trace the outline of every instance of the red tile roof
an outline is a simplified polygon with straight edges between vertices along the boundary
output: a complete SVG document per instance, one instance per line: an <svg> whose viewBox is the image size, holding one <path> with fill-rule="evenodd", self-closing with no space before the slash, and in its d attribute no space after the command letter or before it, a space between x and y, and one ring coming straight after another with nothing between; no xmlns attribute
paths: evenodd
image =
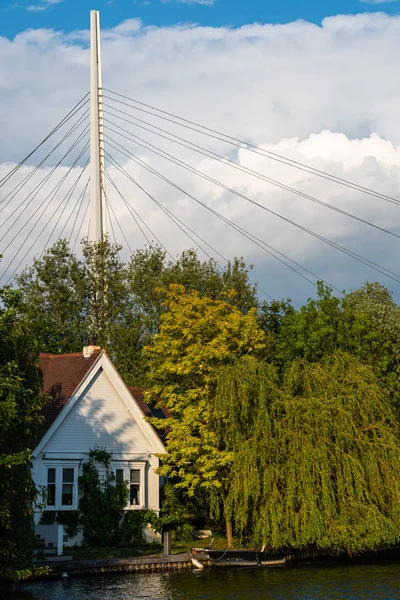
<svg viewBox="0 0 400 600"><path fill-rule="evenodd" d="M40 440L50 427L90 369L99 357L102 351L97 350L88 358L84 358L82 352L59 355L55 355L44 353L40 354L39 361L39 365L43 378L43 388L44 392L50 395L51 399L42 410L43 421L39 427L38 434Z"/></svg>
<svg viewBox="0 0 400 600"><path fill-rule="evenodd" d="M167 408L163 407L155 408L160 401L160 397L156 396L153 401L149 403L145 401L144 394L147 390L147 388L138 387L134 386L127 386L132 395L136 400L143 412L147 416L153 416L157 418L168 418L172 416Z"/></svg>

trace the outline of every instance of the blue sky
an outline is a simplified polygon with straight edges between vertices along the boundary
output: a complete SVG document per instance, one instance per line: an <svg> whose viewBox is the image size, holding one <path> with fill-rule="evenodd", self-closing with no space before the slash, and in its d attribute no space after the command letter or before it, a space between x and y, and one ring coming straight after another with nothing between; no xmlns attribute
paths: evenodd
<svg viewBox="0 0 400 600"><path fill-rule="evenodd" d="M215 26L228 25L235 27L248 23L284 23L302 19L316 23L320 23L324 17L333 15L383 11L391 15L400 12L400 0L364 0L307 0L303 3L296 0L213 0L99 0L95 2L91 0L2 0L0 11L0 35L11 38L19 32L29 28L51 28L69 31L88 27L88 12L92 9L100 9L102 27L111 27L126 19L140 18L145 25L170 25L180 22L193 22L203 25Z"/></svg>
<svg viewBox="0 0 400 600"><path fill-rule="evenodd" d="M33 148L89 89L89 55L87 43L90 9L100 9L102 30L115 27L114 31L102 36L103 79L104 87L148 103L291 158L397 198L400 190L400 120L398 116L400 85L400 1L367 3L359 0L213 0L59 0L0 0L0 177ZM199 178L124 137L119 141L177 184L339 289L354 289L367 280L379 279L400 297L400 285L362 265L268 213ZM398 240L314 202L296 196L230 166L210 160L144 129L125 116L120 125L232 187L242 190L256 202L398 273ZM291 296L296 303L304 301L314 292L309 283L216 219L184 195L113 149L109 149L138 182L220 252L230 258L240 255L255 266L254 276L263 288L276 298ZM372 198L261 156L236 150L222 142L158 121L154 123L265 175L400 235L400 213L398 206ZM113 165L108 165L111 175L126 198L134 200L135 209L174 256L192 244L172 222ZM34 216L42 196L23 209L26 225L34 217L38 222L24 246L12 226L7 231L5 262L28 251L27 261L42 250L40 228L48 230L57 217L58 203L40 217ZM133 248L143 247L144 239L131 215L111 185L108 194ZM54 155L34 176L32 188L40 183L61 155ZM112 112L122 106L107 98L107 119L113 121L122 117ZM9 216L21 200L18 194L8 208ZM83 163L73 168L70 179L79 177ZM135 119L136 108L128 105L121 108ZM178 23L198 24L205 27L173 27ZM120 135L113 122L107 135ZM44 197L52 191L51 180L43 191ZM78 188L70 203L72 209L79 196ZM83 36L69 33L77 30L87 30ZM49 29L65 32L54 36ZM72 216L67 226L72 233ZM61 203L64 193L55 199Z"/></svg>

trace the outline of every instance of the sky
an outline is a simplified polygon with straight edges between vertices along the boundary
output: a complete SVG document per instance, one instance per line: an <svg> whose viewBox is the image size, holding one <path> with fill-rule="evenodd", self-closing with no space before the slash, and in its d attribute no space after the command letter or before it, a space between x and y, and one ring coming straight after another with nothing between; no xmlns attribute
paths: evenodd
<svg viewBox="0 0 400 600"><path fill-rule="evenodd" d="M140 18L145 25L171 26L177 23L188 22L211 27L219 27L223 26L238 27L251 23L287 23L302 19L319 25L325 17L341 14L375 13L384 10L386 14L395 15L399 10L399 3L395 0L307 0L300 2L296 0L283 0L279 2L272 0L198 0L100 0L96 3L86 0L2 0L0 34L11 37L28 28L52 28L68 32L87 27L89 10L93 9L101 11L102 27L114 27L125 19Z"/></svg>
<svg viewBox="0 0 400 600"><path fill-rule="evenodd" d="M274 2L198 1L100 2L95 7L84 0L2 2L0 12L0 180L54 127L89 90L88 12L93 7L101 11L103 82L108 91L105 109L106 151L131 176L130 180L107 159L107 169L119 192L107 180L107 193L113 213L108 216L110 234L124 244L123 257L128 255L127 241L133 250L158 239L172 256L195 244L153 201L158 200L202 238L200 257L214 256L223 266L225 258L242 257L254 266L252 277L264 292L276 298L291 297L297 305L316 293L308 280L323 279L337 290L354 289L374 279L388 286L400 302L400 284L305 233L304 227L398 274L400 209L390 198L400 198L400 125L399 112L400 2ZM18 266L19 271L60 235L86 235L86 222L79 233L73 225L87 177L86 154L77 159L78 148L64 159L56 174L45 180L69 146L67 141L47 159L46 152L69 130L67 125L56 134L0 190L0 251L4 256L0 269L3 284ZM231 145L147 113L115 92L170 112L253 144L264 155ZM389 196L386 201L339 185L265 156L265 150L314 167ZM154 134L154 125L225 159L225 164ZM225 216L268 245L261 248L216 218L193 198ZM218 186L160 156L165 151L226 187ZM266 252L268 248L292 259L291 268L307 267L302 277ZM128 158L133 154L176 184L175 188ZM131 201L146 234L142 233L123 198ZM271 179L301 192L302 197L271 184ZM337 212L343 211L374 224L375 228ZM53 186L65 175L66 181L52 197ZM14 187L29 174L29 182L20 190ZM76 188L66 194L80 175ZM240 165L234 170L227 161Z"/></svg>

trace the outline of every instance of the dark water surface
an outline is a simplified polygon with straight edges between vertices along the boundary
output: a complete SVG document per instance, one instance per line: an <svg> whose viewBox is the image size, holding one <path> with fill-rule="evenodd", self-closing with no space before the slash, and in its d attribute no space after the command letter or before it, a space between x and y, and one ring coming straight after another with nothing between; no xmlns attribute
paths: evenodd
<svg viewBox="0 0 400 600"><path fill-rule="evenodd" d="M327 566L273 569L264 568L226 569L215 569L193 572L188 571L151 574L99 576L82 579L72 579L65 581L52 581L28 584L18 588L0 588L0 600L181 600L185 599L218 600L288 600L400 600L400 562L376 565Z"/></svg>

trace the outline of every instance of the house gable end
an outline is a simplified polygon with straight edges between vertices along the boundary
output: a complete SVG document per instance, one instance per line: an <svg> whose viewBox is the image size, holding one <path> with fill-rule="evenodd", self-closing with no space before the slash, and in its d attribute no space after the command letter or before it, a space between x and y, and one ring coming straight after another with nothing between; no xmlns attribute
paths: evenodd
<svg viewBox="0 0 400 600"><path fill-rule="evenodd" d="M164 447L159 437L150 424L145 421L143 411L135 400L106 354L102 353L41 440L33 453L34 458L41 452L61 452L86 453L89 449L97 446L104 447L116 454L128 454L164 452Z"/></svg>
<svg viewBox="0 0 400 600"><path fill-rule="evenodd" d="M128 454L143 455L154 452L154 448L143 433L141 427L134 418L107 375L104 370L100 369L80 396L55 432L43 447L41 452L54 454L61 453L86 453L91 449L98 447L105 448L114 455Z"/></svg>

